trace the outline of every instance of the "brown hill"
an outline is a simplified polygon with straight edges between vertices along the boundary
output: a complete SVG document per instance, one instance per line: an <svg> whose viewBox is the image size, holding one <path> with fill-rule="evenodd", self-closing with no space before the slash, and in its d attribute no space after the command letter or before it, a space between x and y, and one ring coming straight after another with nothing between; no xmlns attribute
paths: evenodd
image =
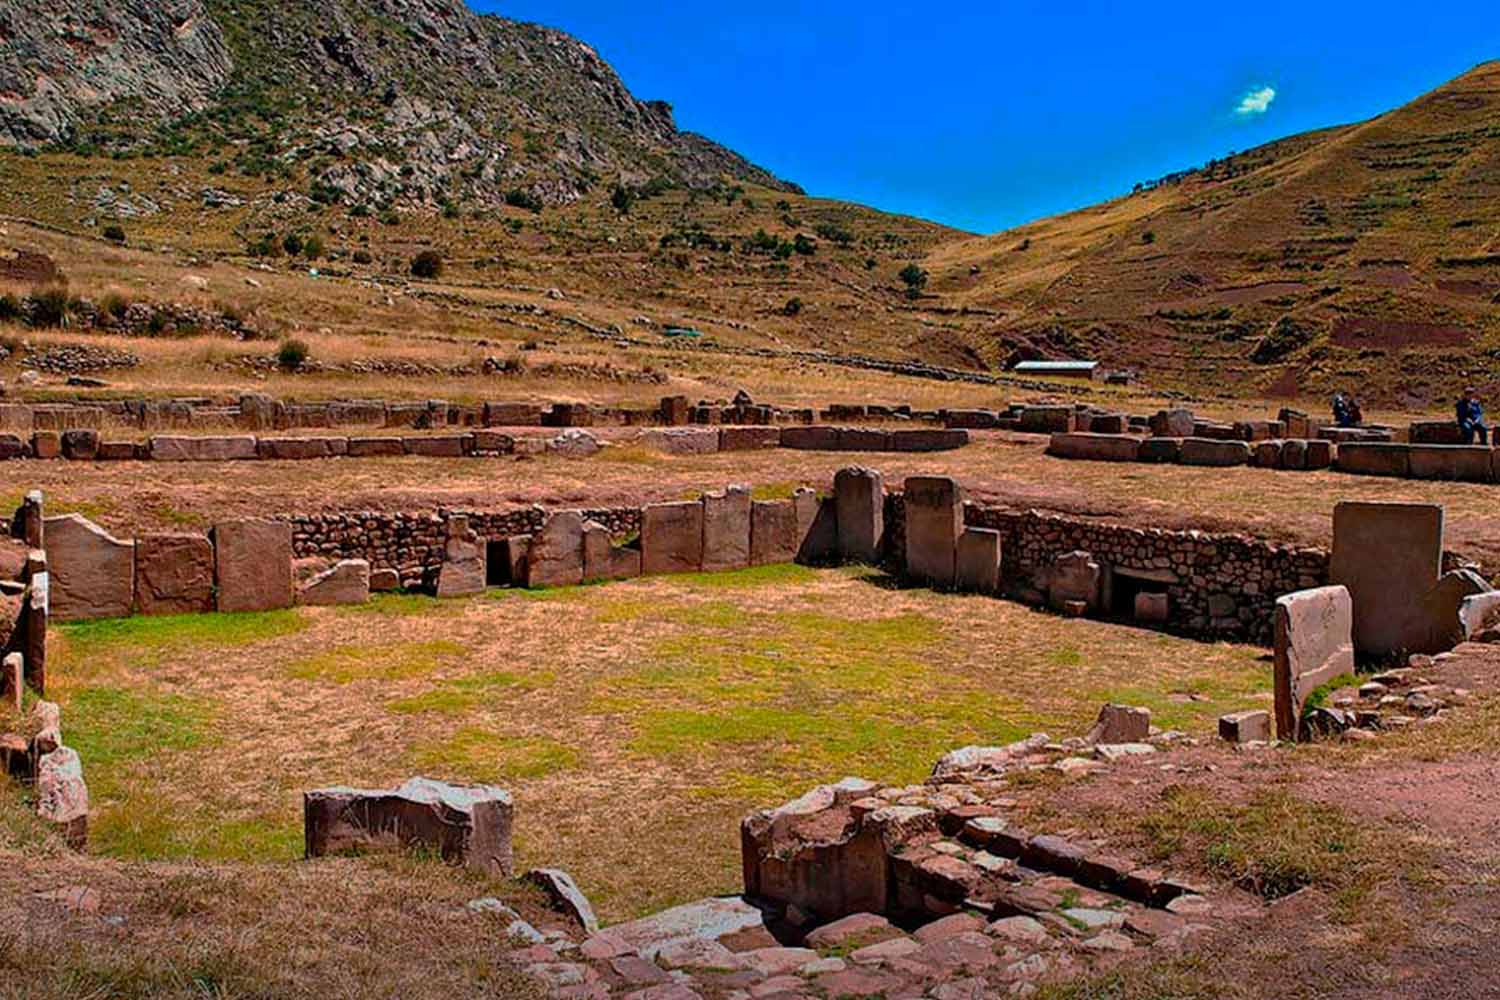
<svg viewBox="0 0 1500 1000"><path fill-rule="evenodd" d="M1500 313L1500 63L1488 63L1399 109L1362 123L1295 136L1209 165L1123 198L993 236L943 244L928 259L933 291L948 304L996 310L1004 315L975 346L993 363L1014 355L1089 356L1138 369L1151 382L1276 396L1350 386L1372 398L1411 405L1444 396L1466 377L1500 390Z"/></svg>

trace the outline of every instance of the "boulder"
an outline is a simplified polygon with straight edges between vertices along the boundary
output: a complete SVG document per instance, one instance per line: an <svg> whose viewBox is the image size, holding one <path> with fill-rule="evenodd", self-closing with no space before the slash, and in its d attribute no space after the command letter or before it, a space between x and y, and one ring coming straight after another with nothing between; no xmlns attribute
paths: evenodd
<svg viewBox="0 0 1500 1000"><path fill-rule="evenodd" d="M86 843L88 822L89 802L88 790L83 778L80 758L74 750L63 745L38 758L35 776L35 788L37 815L42 819L58 827L69 846L81 850Z"/></svg>
<svg viewBox="0 0 1500 1000"><path fill-rule="evenodd" d="M1170 602L1169 595L1165 593L1142 592L1135 595L1134 604L1134 618L1138 621L1154 624L1163 624L1170 620Z"/></svg>
<svg viewBox="0 0 1500 1000"><path fill-rule="evenodd" d="M359 437L349 439L347 453L351 457L359 458L370 457L388 457L406 455L405 440L399 437L376 437Z"/></svg>
<svg viewBox="0 0 1500 1000"><path fill-rule="evenodd" d="M1098 719L1086 738L1087 743L1111 745L1138 743L1145 741L1150 734L1151 712L1146 708L1106 703L1101 709Z"/></svg>
<svg viewBox="0 0 1500 1000"><path fill-rule="evenodd" d="M115 538L79 514L46 518L44 531L51 577L51 614L60 621L123 617L131 614L134 602L134 544Z"/></svg>
<svg viewBox="0 0 1500 1000"><path fill-rule="evenodd" d="M57 459L61 456L61 434L54 430L38 430L33 433L31 439L32 457L41 460Z"/></svg>
<svg viewBox="0 0 1500 1000"><path fill-rule="evenodd" d="M413 778L395 790L363 790L339 786L304 793L305 853L310 858L332 854L378 850L406 850L416 847L436 851L445 861L502 876L512 875L512 844L513 804L509 792L493 786L459 787L424 778Z"/></svg>
<svg viewBox="0 0 1500 1000"><path fill-rule="evenodd" d="M61 440L61 450L65 459L93 461L97 456L99 447L99 435L97 430L89 429L75 429L63 432Z"/></svg>
<svg viewBox="0 0 1500 1000"><path fill-rule="evenodd" d="M1230 743L1239 744L1254 742L1268 742L1271 738L1271 714L1264 710L1249 710L1222 716L1217 723L1220 738Z"/></svg>
<svg viewBox="0 0 1500 1000"><path fill-rule="evenodd" d="M270 460L299 460L320 459L346 455L349 451L349 439L340 437L297 437L293 438L260 438L257 442L257 454L259 458Z"/></svg>
<svg viewBox="0 0 1500 1000"><path fill-rule="evenodd" d="M834 561L838 556L837 508L834 499L821 497L813 489L799 488L794 492L793 501L797 519L797 530L800 541L797 553L797 561L806 564L817 565Z"/></svg>
<svg viewBox="0 0 1500 1000"><path fill-rule="evenodd" d="M408 455L425 457L446 458L459 458L468 453L471 439L464 435L454 435L411 437L403 439L404 452Z"/></svg>
<svg viewBox="0 0 1500 1000"><path fill-rule="evenodd" d="M599 932L598 920L589 901L568 873L560 869L548 868L544 869L533 869L526 874L525 879L541 887L556 906L579 923L587 934L593 935Z"/></svg>
<svg viewBox="0 0 1500 1000"><path fill-rule="evenodd" d="M1339 443L1335 465L1338 471L1355 474L1408 478L1411 474L1410 456L1411 446L1404 444L1358 442Z"/></svg>
<svg viewBox="0 0 1500 1000"><path fill-rule="evenodd" d="M139 613L148 615L207 613L214 610L215 553L213 545L207 536L192 534L152 534L139 537L135 544L135 601Z"/></svg>
<svg viewBox="0 0 1500 1000"><path fill-rule="evenodd" d="M292 554L292 531L289 523L259 519L246 519L216 524L212 531L215 556L215 580L219 610L225 612L260 611L290 607L293 599Z"/></svg>
<svg viewBox="0 0 1500 1000"><path fill-rule="evenodd" d="M1487 446L1443 445L1408 445L1409 474L1412 478L1486 483L1493 481L1493 450Z"/></svg>
<svg viewBox="0 0 1500 1000"><path fill-rule="evenodd" d="M377 593L395 592L401 589L401 579L398 571L391 568L384 568L380 569L373 569L370 574L370 591Z"/></svg>
<svg viewBox="0 0 1500 1000"><path fill-rule="evenodd" d="M368 601L371 589L371 571L369 561L362 559L346 559L338 562L330 568L314 576L300 587L296 603L313 606L335 606L363 604Z"/></svg>
<svg viewBox="0 0 1500 1000"><path fill-rule="evenodd" d="M891 451L901 453L927 453L954 450L967 446L970 442L970 435L966 429L931 429L894 430L889 436L889 447Z"/></svg>
<svg viewBox="0 0 1500 1000"><path fill-rule="evenodd" d="M1161 410L1150 419L1148 426L1155 437L1184 438L1192 436L1196 425L1196 419L1192 411L1185 409Z"/></svg>
<svg viewBox="0 0 1500 1000"><path fill-rule="evenodd" d="M748 486L734 485L721 492L704 494L702 499L703 509L703 526L702 571L722 571L744 568L750 565L751 547L751 491Z"/></svg>
<svg viewBox="0 0 1500 1000"><path fill-rule="evenodd" d="M839 555L845 560L873 564L879 561L884 535L884 492L882 475L877 471L860 467L848 467L838 471L835 477L835 499Z"/></svg>
<svg viewBox="0 0 1500 1000"><path fill-rule="evenodd" d="M839 429L835 427L820 426L792 426L781 428L781 447L798 450L815 450L836 451L839 447Z"/></svg>
<svg viewBox="0 0 1500 1000"><path fill-rule="evenodd" d="M567 458L586 458L597 454L603 447L596 437L587 431L575 428L564 431L548 441L546 449L548 453Z"/></svg>
<svg viewBox="0 0 1500 1000"><path fill-rule="evenodd" d="M649 429L641 433L638 439L642 445L669 454L716 454L721 448L721 432L710 428L692 428L682 427L670 429Z"/></svg>
<svg viewBox="0 0 1500 1000"><path fill-rule="evenodd" d="M1141 442L1138 451L1139 461L1160 464L1178 463L1180 457L1181 447L1183 439L1175 437L1153 437Z"/></svg>

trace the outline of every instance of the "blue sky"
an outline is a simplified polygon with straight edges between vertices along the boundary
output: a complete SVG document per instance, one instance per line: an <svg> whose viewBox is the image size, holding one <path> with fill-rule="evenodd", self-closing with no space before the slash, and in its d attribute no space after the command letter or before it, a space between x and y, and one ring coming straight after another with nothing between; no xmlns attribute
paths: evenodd
<svg viewBox="0 0 1500 1000"><path fill-rule="evenodd" d="M470 0L475 9L564 29L594 46L640 98L672 102L680 127L704 133L819 196L848 199L985 233L1112 197L1145 180L1284 135L1369 117L1408 101L1487 59L1500 58L1500 22L1493 1L1404 3L1381 0L1114 3L1068 0L941 5L764 0L748 7L663 2Z"/></svg>

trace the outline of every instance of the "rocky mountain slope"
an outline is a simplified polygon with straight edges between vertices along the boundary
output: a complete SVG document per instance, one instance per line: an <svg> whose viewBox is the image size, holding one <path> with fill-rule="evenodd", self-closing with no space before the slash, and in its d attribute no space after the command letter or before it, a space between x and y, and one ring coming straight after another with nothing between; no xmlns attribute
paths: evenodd
<svg viewBox="0 0 1500 1000"><path fill-rule="evenodd" d="M1500 389L1500 65L1489 63L1408 104L1369 121L1296 136L1150 184L1128 197L993 236L943 244L928 258L932 289L950 306L993 309L1002 315L979 348L991 360L1022 354L1099 357L1107 363L1136 366L1150 380L1279 396L1346 388L1395 404L1446 398L1466 379Z"/></svg>
<svg viewBox="0 0 1500 1000"><path fill-rule="evenodd" d="M220 171L275 178L303 177L313 198L365 205L372 210L412 204L567 204L599 185L711 188L729 180L795 191L724 147L677 129L668 103L637 100L593 49L561 32L472 12L459 0L62 0L47 4L2 0L0 9L0 143L24 149L59 147L89 154L152 153L210 158Z"/></svg>

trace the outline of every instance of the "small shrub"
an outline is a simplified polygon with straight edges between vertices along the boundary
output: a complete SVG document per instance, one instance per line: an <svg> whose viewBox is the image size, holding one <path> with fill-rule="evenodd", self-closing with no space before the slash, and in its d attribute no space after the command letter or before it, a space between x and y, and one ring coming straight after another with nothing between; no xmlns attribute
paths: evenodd
<svg viewBox="0 0 1500 1000"><path fill-rule="evenodd" d="M1142 243L1147 245L1154 244L1156 240L1156 235L1153 231L1149 230L1142 234Z"/></svg>
<svg viewBox="0 0 1500 1000"><path fill-rule="evenodd" d="M21 317L21 304L15 295L7 293L0 296L0 321L15 321Z"/></svg>
<svg viewBox="0 0 1500 1000"><path fill-rule="evenodd" d="M783 308L783 314L789 317L794 317L800 314L804 305L801 299L797 297L793 297L786 302Z"/></svg>
<svg viewBox="0 0 1500 1000"><path fill-rule="evenodd" d="M410 270L413 276L424 279L435 279L440 276L443 269L443 257L435 250L426 250L417 254L411 261Z"/></svg>
<svg viewBox="0 0 1500 1000"><path fill-rule="evenodd" d="M309 260L316 260L323 256L325 252L325 247L321 238L315 235L311 235L303 242L302 252L305 258Z"/></svg>
<svg viewBox="0 0 1500 1000"><path fill-rule="evenodd" d="M122 227L116 224L106 225L102 232L104 239L119 244L124 244L126 240L126 234Z"/></svg>
<svg viewBox="0 0 1500 1000"><path fill-rule="evenodd" d="M505 204L527 210L539 215L543 208L543 203L539 197L522 189L512 189L504 195Z"/></svg>
<svg viewBox="0 0 1500 1000"><path fill-rule="evenodd" d="M131 302L122 292L112 291L105 296L101 304L104 311L115 319L123 319L128 311Z"/></svg>
<svg viewBox="0 0 1500 1000"><path fill-rule="evenodd" d="M69 297L65 287L59 285L36 290L31 294L32 306L32 324L39 328L48 328L65 326L67 320L69 307Z"/></svg>
<svg viewBox="0 0 1500 1000"><path fill-rule="evenodd" d="M354 251L352 257L353 261L357 264L367 265L373 263L373 256L368 250L361 249Z"/></svg>
<svg viewBox="0 0 1500 1000"><path fill-rule="evenodd" d="M278 365L285 371L294 371L300 369L307 360L310 352L306 342L293 338L288 338L282 342L277 354Z"/></svg>
<svg viewBox="0 0 1500 1000"><path fill-rule="evenodd" d="M303 239L299 234L293 233L288 233L282 241L282 246L285 252L291 256L297 256L302 252L304 245Z"/></svg>
<svg viewBox="0 0 1500 1000"><path fill-rule="evenodd" d="M623 185L617 184L611 196L611 204L620 215L628 215L635 201L635 196L633 192Z"/></svg>

